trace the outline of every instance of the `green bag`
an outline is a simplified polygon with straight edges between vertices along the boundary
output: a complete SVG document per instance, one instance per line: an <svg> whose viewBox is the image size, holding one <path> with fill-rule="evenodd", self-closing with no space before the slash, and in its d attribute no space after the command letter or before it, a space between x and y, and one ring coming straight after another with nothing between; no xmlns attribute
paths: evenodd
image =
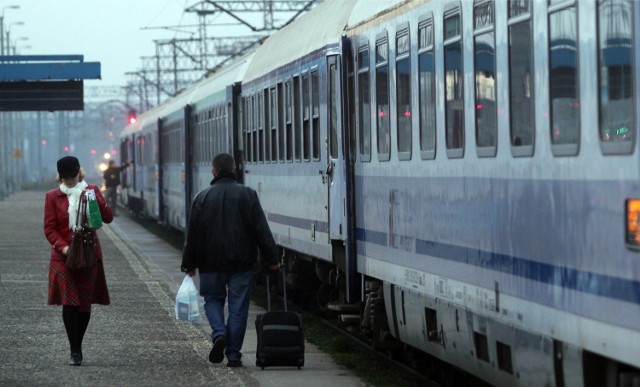
<svg viewBox="0 0 640 387"><path fill-rule="evenodd" d="M87 219L88 227L93 230L99 229L103 224L101 215L97 199L94 190L88 190L85 194L87 198Z"/></svg>

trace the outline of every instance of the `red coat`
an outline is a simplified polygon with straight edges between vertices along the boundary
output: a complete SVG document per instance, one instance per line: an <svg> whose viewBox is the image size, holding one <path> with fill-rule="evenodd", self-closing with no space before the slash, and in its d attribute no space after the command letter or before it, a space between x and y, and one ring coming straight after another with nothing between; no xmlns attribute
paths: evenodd
<svg viewBox="0 0 640 387"><path fill-rule="evenodd" d="M51 260L62 261L66 260L66 255L62 255L62 250L71 243L73 232L69 227L68 202L68 197L59 187L46 193L45 199L44 218L44 233L51 247ZM112 209L107 204L102 194L97 186L93 185L88 185L86 189L93 189L97 197L103 223L111 223L113 219ZM95 252L97 258L102 259L102 252L100 242L96 235Z"/></svg>

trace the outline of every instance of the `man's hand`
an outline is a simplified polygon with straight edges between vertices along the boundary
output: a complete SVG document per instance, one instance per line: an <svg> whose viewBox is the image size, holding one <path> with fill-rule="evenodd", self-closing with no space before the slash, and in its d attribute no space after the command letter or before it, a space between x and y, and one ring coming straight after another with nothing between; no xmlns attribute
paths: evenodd
<svg viewBox="0 0 640 387"><path fill-rule="evenodd" d="M278 271L280 266L278 265L280 264L276 263L268 266L268 270L273 272L277 272Z"/></svg>

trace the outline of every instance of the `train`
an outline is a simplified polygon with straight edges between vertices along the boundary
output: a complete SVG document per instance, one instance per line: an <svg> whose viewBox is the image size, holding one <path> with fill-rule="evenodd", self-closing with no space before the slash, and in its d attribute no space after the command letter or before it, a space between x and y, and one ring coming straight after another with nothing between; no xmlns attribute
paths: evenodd
<svg viewBox="0 0 640 387"><path fill-rule="evenodd" d="M211 183L211 158L221 151L235 156L239 181L256 190L287 269L287 285L382 350L412 352L417 367L428 368L446 382L456 369L497 386L623 386L640 384L640 170L638 93L640 89L640 4L630 0L343 0L326 0L262 42L258 48L219 69L170 100L149 110L121 131L121 160L135 160L123 181L119 202L129 210L185 232L192 197Z"/></svg>

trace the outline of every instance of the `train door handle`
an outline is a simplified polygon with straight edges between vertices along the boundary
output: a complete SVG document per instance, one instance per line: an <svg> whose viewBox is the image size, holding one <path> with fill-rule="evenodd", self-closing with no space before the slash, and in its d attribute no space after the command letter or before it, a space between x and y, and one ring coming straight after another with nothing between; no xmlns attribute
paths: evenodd
<svg viewBox="0 0 640 387"><path fill-rule="evenodd" d="M327 165L326 171L326 175L329 176L331 176L333 172L334 164L333 162L329 162Z"/></svg>

